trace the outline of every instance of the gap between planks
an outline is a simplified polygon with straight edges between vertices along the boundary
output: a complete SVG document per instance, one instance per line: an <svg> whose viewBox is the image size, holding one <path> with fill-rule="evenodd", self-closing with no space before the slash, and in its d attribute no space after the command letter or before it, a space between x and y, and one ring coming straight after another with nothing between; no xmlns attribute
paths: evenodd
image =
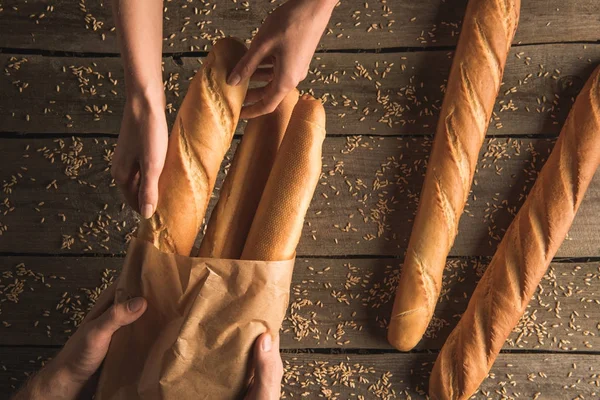
<svg viewBox="0 0 600 400"><path fill-rule="evenodd" d="M315 56L326 54L386 54L402 52L422 52L445 51L454 51L457 45L447 45L445 46L402 46L394 47L368 48L328 49L319 48L314 52ZM0 47L0 54L28 55L33 56L35 55L49 57L100 58L120 58L121 54L116 52L110 53L83 51L85 52L37 49L38 48L22 48ZM598 44L600 41L588 40L576 40L572 41L537 42L517 43L512 43L511 48L517 48L529 46L558 45L573 45ZM205 58L209 53L209 51L183 51L181 52L162 52L162 59L171 58L175 60L188 57Z"/></svg>
<svg viewBox="0 0 600 400"><path fill-rule="evenodd" d="M451 63L451 55L444 51L419 51L402 53L370 54L320 53L312 61L308 78L298 87L324 100L328 119L327 131L334 135L416 136L433 134L438 121L445 83ZM16 56L25 60L17 68L7 68L7 76L0 80L0 89L4 87L7 95L0 99L0 129L10 132L59 134L70 133L116 134L119 130L122 109L125 102L122 65L118 59L57 57ZM516 135L557 134L569 110L571 98L576 95L600 57L600 45L545 45L541 46L525 46L511 50L503 78L504 84L496 100L493 119L488 130L489 135ZM164 63L169 124L173 119L194 72L200 67L199 58L181 57L181 66L169 59ZM11 66L10 55L0 53L0 63ZM92 112L92 107L102 108L102 112ZM236 132L242 134L243 123Z"/></svg>
<svg viewBox="0 0 600 400"><path fill-rule="evenodd" d="M385 326L390 314L397 280L401 269L401 261L396 259L310 259L297 257L290 290L290 305L283 325L282 348L391 349L385 337ZM99 292L117 278L124 260L113 258L32 257L3 257L0 262L0 283L7 285L0 295L13 300L1 302L4 326L0 326L3 345L26 345L31 344L62 345L93 302ZM600 328L596 325L600 319L600 299L597 294L600 283L600 262L586 263L552 263L531 301L526 313L504 347L513 350L535 350L555 352L594 352L600 349ZM466 307L470 296L489 261L489 258L449 259L445 268L442 292L433 322L417 350L438 350ZM15 277L19 280L19 290L10 289Z"/></svg>

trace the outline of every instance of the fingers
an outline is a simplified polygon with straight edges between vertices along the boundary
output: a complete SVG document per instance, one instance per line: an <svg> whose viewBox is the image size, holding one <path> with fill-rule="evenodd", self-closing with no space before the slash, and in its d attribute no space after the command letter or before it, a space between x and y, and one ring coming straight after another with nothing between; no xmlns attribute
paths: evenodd
<svg viewBox="0 0 600 400"><path fill-rule="evenodd" d="M165 114L163 112L149 117L149 125L142 148L142 153L140 157L140 169L141 173L138 196L138 202L141 216L146 219L150 218L154 213L157 207L159 194L159 179L164 167L168 144L168 131Z"/></svg>
<svg viewBox="0 0 600 400"><path fill-rule="evenodd" d="M228 77L227 84L235 86L242 81L250 78L258 67L267 56L270 49L269 45L257 38L255 38L246 54L241 58Z"/></svg>
<svg viewBox="0 0 600 400"><path fill-rule="evenodd" d="M135 173L136 169L136 163L134 159L126 159L121 160L120 153L117 153L117 155L113 157L113 162L111 168L111 175L115 181L119 185L125 185Z"/></svg>
<svg viewBox="0 0 600 400"><path fill-rule="evenodd" d="M118 166L117 163L113 163L111 170L111 174L115 182L124 196L127 203L137 212L139 212L138 196L140 176L139 165L135 160L131 160L131 164L124 166Z"/></svg>
<svg viewBox="0 0 600 400"><path fill-rule="evenodd" d="M164 163L159 164L148 164L143 167L139 187L138 198L138 202L141 216L146 219L150 218L154 213L158 200L159 195L158 184Z"/></svg>
<svg viewBox="0 0 600 400"><path fill-rule="evenodd" d="M274 338L267 332L260 336L256 341L254 346L253 365L255 370L254 381L250 392L246 399L251 400L271 400L280 399L281 380L283 375L283 366L279 350L279 334Z"/></svg>
<svg viewBox="0 0 600 400"><path fill-rule="evenodd" d="M244 99L244 104L251 105L260 101L265 97L266 87L259 87L257 88L253 88L247 90L245 101Z"/></svg>
<svg viewBox="0 0 600 400"><path fill-rule="evenodd" d="M268 82L272 80L273 78L273 69L274 68L271 67L267 68L258 68L251 77L250 79L251 81L260 82Z"/></svg>
<svg viewBox="0 0 600 400"><path fill-rule="evenodd" d="M168 142L168 130L164 109L158 109L133 101L126 104L121 130L113 158L111 173L130 206L145 218L149 218L155 211L158 200L158 181L165 162Z"/></svg>
<svg viewBox="0 0 600 400"><path fill-rule="evenodd" d="M105 312L112 304L114 301L116 289L116 283L113 283L107 288L103 291L97 299L93 307L83 320L83 323L90 321L95 319Z"/></svg>
<svg viewBox="0 0 600 400"><path fill-rule="evenodd" d="M275 62L275 57L272 55L267 55L269 56L264 57L260 64L261 67L268 66L273 66Z"/></svg>
<svg viewBox="0 0 600 400"><path fill-rule="evenodd" d="M300 74L294 72L294 67L284 55L280 60L276 60L275 66L273 67L274 75L273 79L268 84L261 88L248 90L247 97L253 100L246 103L254 103L243 107L240 117L244 119L250 119L273 112L289 92L294 89L297 83L301 80L297 79Z"/></svg>
<svg viewBox="0 0 600 400"><path fill-rule="evenodd" d="M125 184L119 184L118 186L121 191L124 195L126 202L131 206L133 210L139 213L140 212L139 205L138 196L140 181L140 173L138 168L135 173Z"/></svg>
<svg viewBox="0 0 600 400"><path fill-rule="evenodd" d="M262 88L252 89L248 91L247 98L250 96L256 100L253 104L243 107L240 117L244 119L249 119L273 112L292 88L293 90L293 86L288 89L287 85L283 85L274 80ZM252 101L248 101L250 104Z"/></svg>
<svg viewBox="0 0 600 400"><path fill-rule="evenodd" d="M96 321L96 328L100 334L110 337L120 328L130 324L137 320L145 311L147 307L147 303L145 299L141 297L136 297L126 302L115 304L103 313Z"/></svg>

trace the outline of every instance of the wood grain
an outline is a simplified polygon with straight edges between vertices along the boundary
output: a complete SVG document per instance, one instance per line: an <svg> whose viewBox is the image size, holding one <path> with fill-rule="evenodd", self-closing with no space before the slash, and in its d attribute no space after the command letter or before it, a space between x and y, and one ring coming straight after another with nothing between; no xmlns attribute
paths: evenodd
<svg viewBox="0 0 600 400"><path fill-rule="evenodd" d="M312 258L297 258L288 312L283 326L281 347L285 349L304 348L391 349L386 339L385 327L391 311L392 302L402 261L396 259ZM2 258L0 262L0 308L3 324L0 328L0 346L63 345L75 328L75 324L93 303L94 295L120 274L123 258L84 257L35 257L15 256ZM597 352L600 348L600 331L597 325L600 318L600 263L561 262L552 264L532 299L526 314L505 345L504 350L527 350ZM449 259L446 267L442 294L432 323L417 350L439 350L465 308L470 295L489 262L488 258Z"/></svg>
<svg viewBox="0 0 600 400"><path fill-rule="evenodd" d="M126 237L136 225L135 216L124 204L118 189L113 185L108 171L115 138L69 138L62 139L39 139L13 138L0 140L0 155L4 195L0 204L0 223L5 231L0 238L0 252L8 253L79 254L122 254L125 250ZM429 137L393 138L360 136L356 137L330 137L325 140L323 154L323 172L306 219L306 224L298 250L300 256L338 256L361 255L403 257L407 244L429 153L431 141ZM491 256L504 232L523 201L553 145L552 139L487 139L484 144L465 214L461 219L457 238L451 252L451 256ZM600 234L600 215L596 211L600 201L600 174L596 174L578 213L568 237L559 250L558 257L592 257L600 255L600 248L596 239ZM222 171L215 187L220 187L224 175ZM74 243L62 244L71 237ZM237 139L228 156L229 161Z"/></svg>
<svg viewBox="0 0 600 400"><path fill-rule="evenodd" d="M417 1L403 0L391 2L372 1L360 2L341 1L333 14L329 27L319 46L320 50L347 49L374 49L396 47L455 46L467 0L437 0ZM49 3L42 0L4 3L0 15L0 47L102 53L118 53L109 1L99 2L68 0L53 5L53 11L48 10ZM189 3L165 2L164 39L163 52L181 52L201 50L214 39L226 35L250 39L268 13L284 1L257 0L252 2L219 2ZM514 43L544 43L582 41L597 41L600 22L600 5L595 0L582 0L566 2L558 0L533 0L522 3L520 24Z"/></svg>
<svg viewBox="0 0 600 400"><path fill-rule="evenodd" d="M282 357L284 364L284 383L282 389L282 399L315 398L346 399L361 395L368 399L389 399L398 398L425 399L428 379L436 354L420 353L396 354L323 354L291 353L283 352ZM596 398L600 391L598 377L598 355L560 354L500 354L488 378L484 382L474 399L511 398L569 400L576 398ZM20 347L22 348L0 348L1 365L5 367L0 370L0 392L9 396L27 377L40 368L42 363L56 354L57 348Z"/></svg>
<svg viewBox="0 0 600 400"><path fill-rule="evenodd" d="M445 272L443 289L431 327L415 353L394 353L385 339L385 327L414 216L445 86L467 0L375 1L339 3L300 89L322 98L326 105L329 135L324 144L323 173L307 217L298 253L288 313L284 323L281 342L286 370L282 398L422 398L438 350L466 307L467 301L510 221L522 203L554 143L575 96L600 60L600 1L529 0L522 3L521 17L466 210ZM125 100L123 78L109 2L30 0L26 2L7 1L0 5L0 120L0 323L0 399L7 398L20 383L63 345L97 293L119 274L127 239L137 222L108 175ZM600 324L600 244L600 173L596 174L571 230L522 319L505 346L476 398L590 399L600 396ZM249 40L269 12L284 1L165 2L163 65L170 126L191 78L214 39L228 34ZM229 164L226 159L219 175L218 188ZM237 136L227 159L240 141Z"/></svg>
<svg viewBox="0 0 600 400"><path fill-rule="evenodd" d="M366 134L389 135L421 135L434 133L443 97L443 91L451 63L452 53L446 50L374 54L322 53L314 58L307 78L299 87L325 100L328 134L343 135ZM6 73L0 77L0 89L4 94L0 99L0 131L25 133L118 134L125 100L123 84L123 73L119 58L94 58L31 56L0 54L0 65L4 66ZM553 44L514 47L510 53L488 135L558 134L572 101L593 69L600 61L600 44ZM164 58L164 78L169 107L168 118L170 127L190 79L199 66L201 58ZM241 126L236 133L242 134Z"/></svg>

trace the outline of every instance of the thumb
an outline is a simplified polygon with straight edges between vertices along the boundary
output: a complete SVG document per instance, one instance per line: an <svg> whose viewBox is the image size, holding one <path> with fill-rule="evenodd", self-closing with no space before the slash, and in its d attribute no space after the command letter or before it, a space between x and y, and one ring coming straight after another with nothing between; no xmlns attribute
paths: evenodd
<svg viewBox="0 0 600 400"><path fill-rule="evenodd" d="M162 168L154 167L145 167L142 171L138 196L140 214L145 219L151 218L156 210L159 195L158 184Z"/></svg>
<svg viewBox="0 0 600 400"><path fill-rule="evenodd" d="M130 324L137 320L145 311L147 307L147 303L145 299L141 297L136 297L126 302L115 304L101 315L97 320L97 329L109 337L120 328Z"/></svg>
<svg viewBox="0 0 600 400"><path fill-rule="evenodd" d="M261 335L256 341L254 347L253 363L254 369L254 381L249 394L246 398L248 400L274 400L280 398L281 381L283 374L283 366L279 350L279 336L272 338L270 333L268 332Z"/></svg>

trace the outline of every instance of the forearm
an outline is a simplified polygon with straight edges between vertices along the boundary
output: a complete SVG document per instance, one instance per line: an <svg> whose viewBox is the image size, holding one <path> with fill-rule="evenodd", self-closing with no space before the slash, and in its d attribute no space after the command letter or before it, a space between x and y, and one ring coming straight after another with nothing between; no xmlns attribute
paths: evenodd
<svg viewBox="0 0 600 400"><path fill-rule="evenodd" d="M57 369L51 362L30 378L26 383L12 398L12 400L66 400L75 399L84 385L75 383L72 379L70 379L67 372Z"/></svg>
<svg viewBox="0 0 600 400"><path fill-rule="evenodd" d="M323 6L323 7L331 13L338 3L340 3L340 0L319 0L319 1Z"/></svg>
<svg viewBox="0 0 600 400"><path fill-rule="evenodd" d="M315 12L315 17L318 15L327 15L327 18L330 18L332 13L335 8L340 2L340 0L288 0L289 3L293 2L302 3L307 6Z"/></svg>
<svg viewBox="0 0 600 400"><path fill-rule="evenodd" d="M161 66L162 42L163 0L112 0L113 12L119 40L119 44L125 73L125 83L128 96L140 94L149 97L164 96Z"/></svg>

